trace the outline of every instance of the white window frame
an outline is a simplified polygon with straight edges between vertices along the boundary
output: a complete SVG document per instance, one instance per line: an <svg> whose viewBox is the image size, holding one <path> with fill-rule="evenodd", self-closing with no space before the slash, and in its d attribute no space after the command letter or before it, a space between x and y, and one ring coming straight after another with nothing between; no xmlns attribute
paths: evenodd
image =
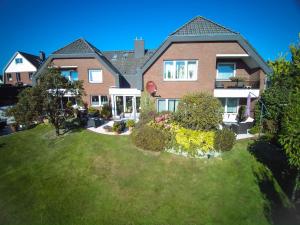
<svg viewBox="0 0 300 225"><path fill-rule="evenodd" d="M233 77L237 76L236 75L236 63L234 62L218 62L217 65L216 72L217 76L216 74L216 80L221 81L228 81L231 79L221 79L217 78L219 77L219 69L218 69L220 64L225 65L232 65L234 66Z"/></svg>
<svg viewBox="0 0 300 225"><path fill-rule="evenodd" d="M99 107L104 105L105 104L109 104L109 97L106 95L92 95L91 94L90 99L91 106L95 107ZM92 99L92 97L96 97L94 96L98 96L99 100L99 104L95 105L97 104L93 104ZM107 97L107 102L106 103L102 103L101 97L102 97L105 96Z"/></svg>
<svg viewBox="0 0 300 225"><path fill-rule="evenodd" d="M79 74L77 70L75 69L68 70L64 69L62 69L61 71L60 69L61 76L62 76L66 78L67 80L72 82L80 80L79 79ZM78 79L77 80L73 80L71 74L73 72L77 72L77 77ZM69 73L68 76L63 76L62 73L63 72L68 72ZM68 68L66 67L60 67L63 68Z"/></svg>
<svg viewBox="0 0 300 225"><path fill-rule="evenodd" d="M17 82L21 82L21 73L20 72L16 72L15 76L16 74L16 80Z"/></svg>
<svg viewBox="0 0 300 225"><path fill-rule="evenodd" d="M22 64L23 63L23 59L21 58L15 58L15 64ZM19 61L21 62L16 62Z"/></svg>
<svg viewBox="0 0 300 225"><path fill-rule="evenodd" d="M6 74L7 78L8 81L12 81L13 79L13 78L11 73L8 73Z"/></svg>
<svg viewBox="0 0 300 225"><path fill-rule="evenodd" d="M159 111L158 112L159 106L159 101L164 100L165 102L165 109L161 111L170 111L168 110L169 100L176 100L180 101L180 99L176 98L158 98L156 102L157 110L158 113Z"/></svg>
<svg viewBox="0 0 300 225"><path fill-rule="evenodd" d="M88 69L88 77L89 83L103 83L103 70L101 69ZM90 80L90 76L91 72L100 72L101 74L101 81L92 81Z"/></svg>
<svg viewBox="0 0 300 225"><path fill-rule="evenodd" d="M28 76L29 80L32 80L33 78L33 72L28 72Z"/></svg>
<svg viewBox="0 0 300 225"><path fill-rule="evenodd" d="M163 80L166 81L196 81L198 78L198 60L194 59L189 59L191 60L164 60L163 63ZM183 79L177 78L179 79L175 78L176 76L176 63L179 62L184 62L185 64L185 69L186 77L188 77ZM188 72L188 62L196 62L196 68L195 75L193 79L189 79ZM172 72L173 78L168 78L166 77L165 68L165 64L170 62L174 63L173 64Z"/></svg>
<svg viewBox="0 0 300 225"><path fill-rule="evenodd" d="M236 112L232 113L234 112L227 112L228 99L231 99L229 98L222 98L225 99L224 113L227 114L238 114L239 107L239 103L240 99L238 98L234 98L232 99L236 99L237 103L237 105L236 110L237 108Z"/></svg>

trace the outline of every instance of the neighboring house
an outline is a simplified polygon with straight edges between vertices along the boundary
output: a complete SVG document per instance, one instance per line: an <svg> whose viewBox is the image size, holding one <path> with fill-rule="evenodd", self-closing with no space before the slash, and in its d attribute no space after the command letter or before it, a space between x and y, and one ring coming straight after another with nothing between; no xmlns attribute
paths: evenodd
<svg viewBox="0 0 300 225"><path fill-rule="evenodd" d="M13 56L8 63L4 68L3 73L3 79L5 84L18 85L32 85L33 74L36 72L41 65L45 59L45 54L41 51L39 56L34 55L23 52L17 51Z"/></svg>
<svg viewBox="0 0 300 225"><path fill-rule="evenodd" d="M252 99L252 109L255 101L265 87L265 74L270 73L270 69L265 62L254 49L241 35L202 17L197 16L169 35L157 50L145 50L143 40L134 40L134 51L107 51L101 52L85 40L80 39L53 53L37 73L35 77L38 80L44 69L51 63L61 69L62 75L74 80L79 79L84 81L84 87L87 94L84 100L91 106L100 106L105 103L110 102L114 116L137 117L140 109L140 97L141 91L146 91L148 84L154 85L156 102L158 111L175 111L180 98L190 92L206 91L220 99L224 108L224 122L235 122L239 105L246 105L246 100L250 92ZM232 81L234 77L240 81Z"/></svg>

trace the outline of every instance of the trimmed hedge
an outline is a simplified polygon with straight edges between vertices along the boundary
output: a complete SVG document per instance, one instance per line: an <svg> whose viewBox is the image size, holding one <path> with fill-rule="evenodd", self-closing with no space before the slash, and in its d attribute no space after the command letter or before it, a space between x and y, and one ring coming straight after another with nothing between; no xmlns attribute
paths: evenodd
<svg viewBox="0 0 300 225"><path fill-rule="evenodd" d="M209 131L193 130L184 128L179 126L173 125L171 129L174 135L176 142L176 144L180 146L181 148L187 152L192 155L194 154L196 150L200 150L204 152L208 152L209 151L214 150L214 146L215 132L213 131Z"/></svg>
<svg viewBox="0 0 300 225"><path fill-rule="evenodd" d="M131 138L133 142L136 146L145 150L155 151L156 152L161 151L165 149L168 143L169 138L168 133L158 129L146 125L134 130L131 135Z"/></svg>
<svg viewBox="0 0 300 225"><path fill-rule="evenodd" d="M195 93L193 94L189 94L184 96L180 101L176 112L174 117L176 122L183 127L188 129L199 130L212 130L217 129L219 125L222 121L222 113L223 109L219 100L211 95L206 93Z"/></svg>
<svg viewBox="0 0 300 225"><path fill-rule="evenodd" d="M227 128L223 128L222 130L218 130L216 133L214 145L214 148L219 151L230 151L235 143L236 139L236 135L234 132Z"/></svg>

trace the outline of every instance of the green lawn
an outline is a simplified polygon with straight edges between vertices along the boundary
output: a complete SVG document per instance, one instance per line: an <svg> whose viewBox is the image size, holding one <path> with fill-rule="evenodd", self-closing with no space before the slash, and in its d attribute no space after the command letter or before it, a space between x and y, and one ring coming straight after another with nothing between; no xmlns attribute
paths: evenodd
<svg viewBox="0 0 300 225"><path fill-rule="evenodd" d="M248 141L238 142L232 151L225 154L222 158L206 160L200 159L189 159L165 153L157 154L146 153L135 148L126 136L105 136L85 131L76 132L56 139L52 137L52 130L46 126L38 126L37 128L0 138L0 224L47 224L51 225L60 224L66 225L71 224L230 224L269 224L265 214L266 202L259 189L253 169L258 165L253 156L246 151Z"/></svg>

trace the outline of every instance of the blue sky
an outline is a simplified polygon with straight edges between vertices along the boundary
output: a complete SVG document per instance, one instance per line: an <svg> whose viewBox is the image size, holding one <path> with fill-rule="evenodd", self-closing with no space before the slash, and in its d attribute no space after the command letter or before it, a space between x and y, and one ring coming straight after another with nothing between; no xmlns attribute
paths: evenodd
<svg viewBox="0 0 300 225"><path fill-rule="evenodd" d="M0 44L0 65L1 71L14 52L19 50L38 55L39 50L45 51L46 55L80 37L85 38L101 50L132 49L135 36L145 38L146 48L157 48L170 33L195 16L200 15L212 20L242 34L258 51L265 60L274 59L282 52L288 52L288 44L297 42L300 29L300 0L270 1L263 0L235 1L231 0L221 1L214 0L196 1L185 0L177 1L150 0L128 1L120 1L60 0L43 1L39 0L0 0L0 23L1 27Z"/></svg>

